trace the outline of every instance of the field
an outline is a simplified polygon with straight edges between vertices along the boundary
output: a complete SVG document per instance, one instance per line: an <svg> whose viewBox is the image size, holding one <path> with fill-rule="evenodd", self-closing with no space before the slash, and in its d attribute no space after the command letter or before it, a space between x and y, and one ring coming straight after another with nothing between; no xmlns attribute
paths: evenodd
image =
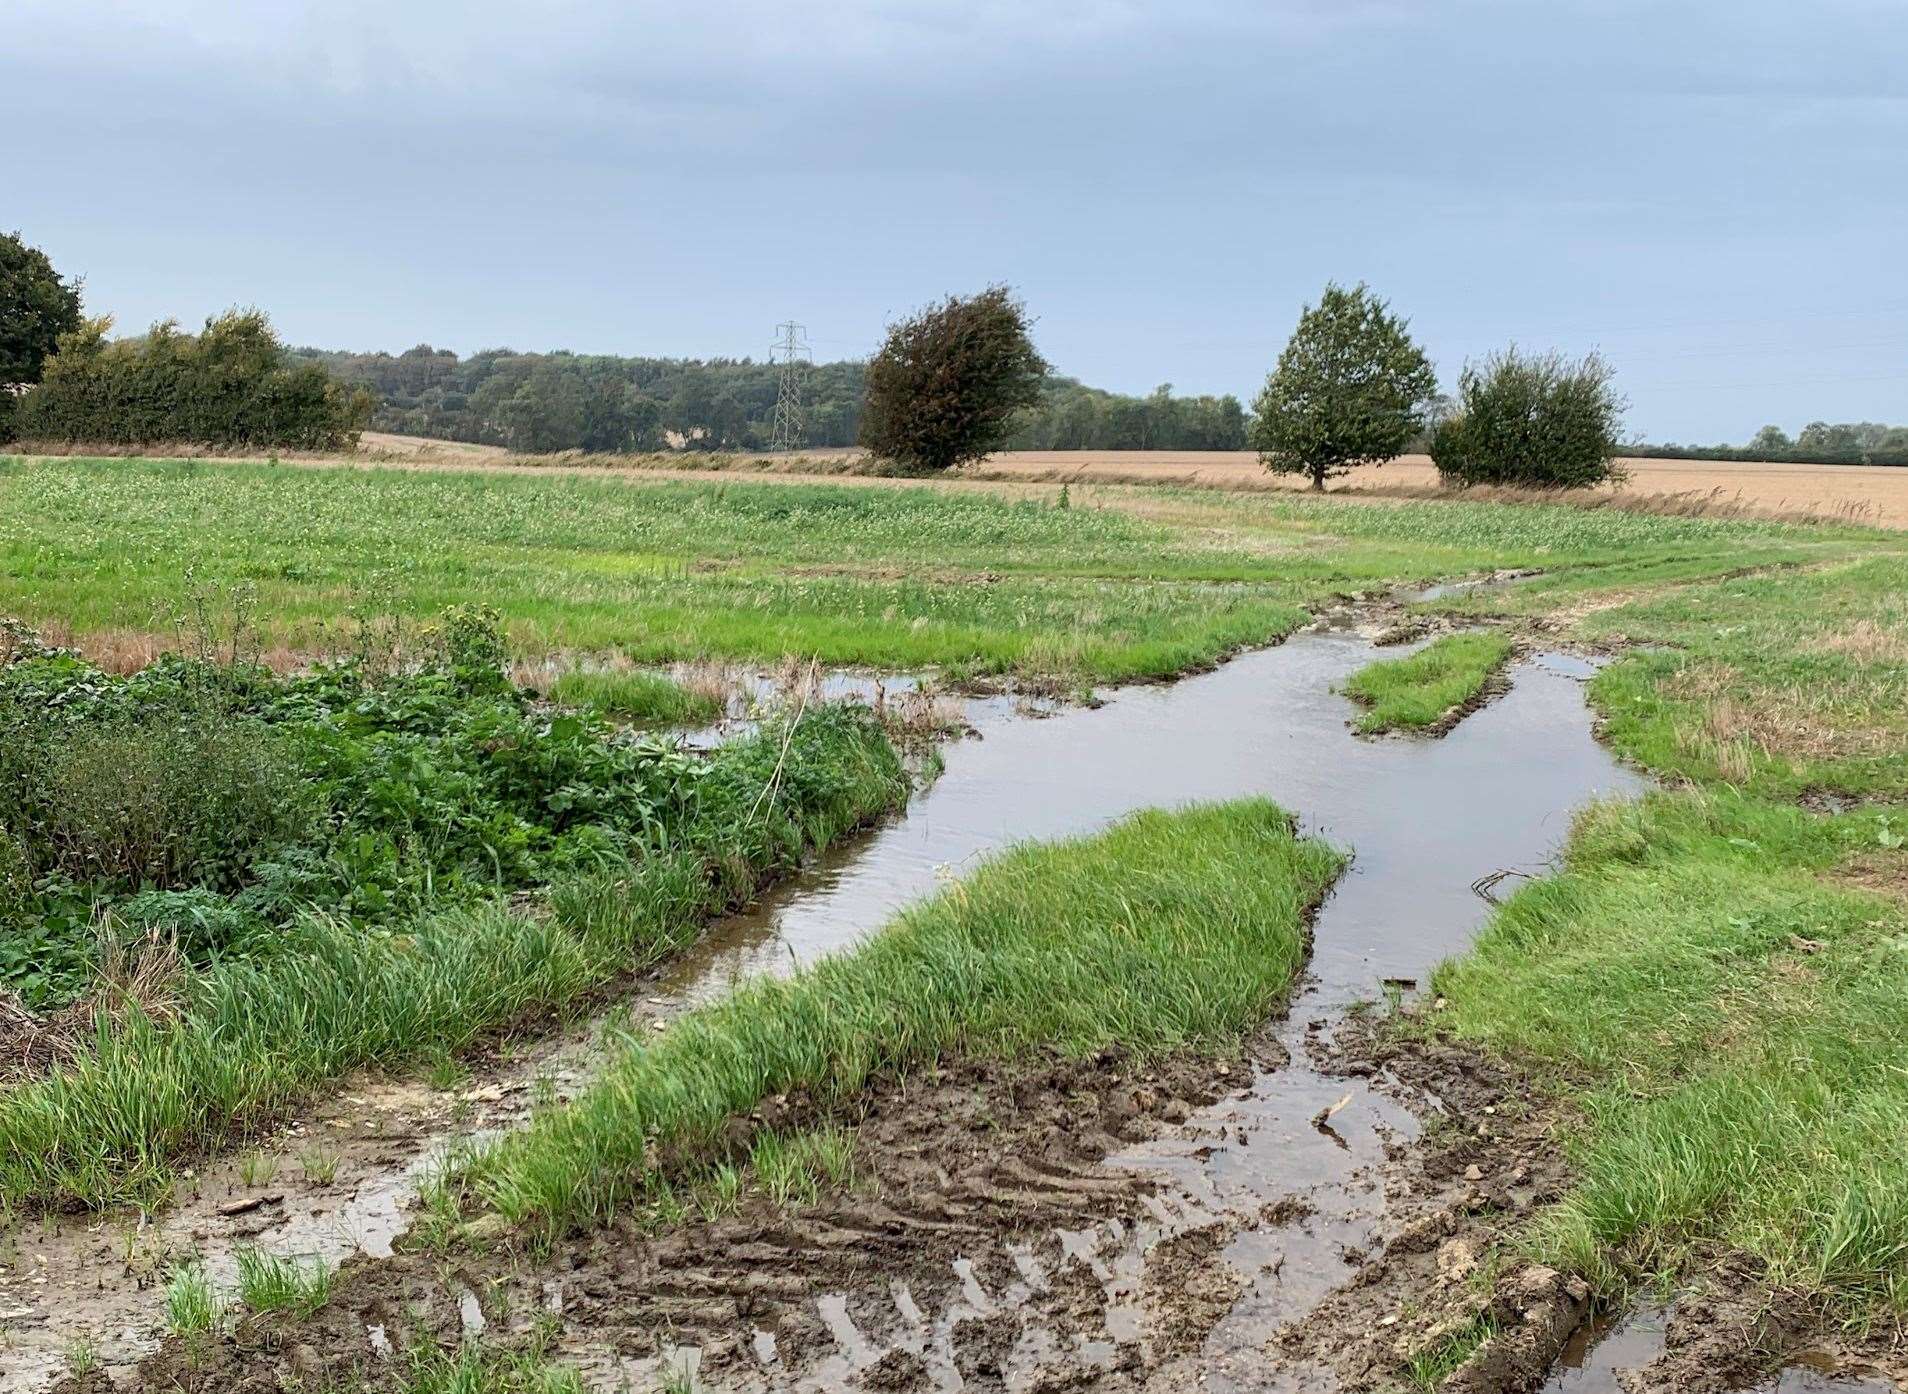
<svg viewBox="0 0 1908 1394"><path fill-rule="evenodd" d="M1781 522L1734 507L1622 508L1094 481L1086 475L923 487L870 481L520 469L473 454L454 467L0 458L0 983L0 1204L9 1222L0 1293L17 1359L0 1390L1182 1388L1248 1373L1295 1387L1528 1389L1597 1313L1648 1388L1741 1388L1805 1357L1855 1389L1908 1371L1908 1019L1908 542L1846 521Z"/></svg>

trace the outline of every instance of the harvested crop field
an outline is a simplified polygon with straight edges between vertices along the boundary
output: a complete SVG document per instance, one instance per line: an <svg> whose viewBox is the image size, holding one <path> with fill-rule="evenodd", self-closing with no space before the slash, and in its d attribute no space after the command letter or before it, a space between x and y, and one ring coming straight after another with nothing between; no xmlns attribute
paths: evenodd
<svg viewBox="0 0 1908 1394"><path fill-rule="evenodd" d="M1908 469L1883 466L1838 466L1761 462L1731 462L1629 458L1619 462L1630 476L1615 492L1647 496L1678 496L1777 512L1807 512L1829 517L1850 517L1878 527L1908 528ZM1304 480L1268 474L1252 452L1008 452L991 457L971 472L976 478L1174 484L1231 489L1304 489ZM1384 465L1358 467L1331 485L1333 491L1437 490L1439 476L1426 455L1406 455Z"/></svg>
<svg viewBox="0 0 1908 1394"><path fill-rule="evenodd" d="M31 1391L1114 1390L1886 1390L1908 1375L1907 1019L1908 701L1908 545L1854 526L1528 504L1099 485L896 489L807 481L40 459L0 467L0 971L1 1390Z"/></svg>

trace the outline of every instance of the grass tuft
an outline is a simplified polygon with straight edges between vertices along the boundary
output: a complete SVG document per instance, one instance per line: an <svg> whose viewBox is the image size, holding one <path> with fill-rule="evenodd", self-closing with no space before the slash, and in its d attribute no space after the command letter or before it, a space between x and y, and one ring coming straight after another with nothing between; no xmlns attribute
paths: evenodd
<svg viewBox="0 0 1908 1394"><path fill-rule="evenodd" d="M1359 719L1355 728L1363 734L1423 730L1437 726L1480 696L1513 651L1510 637L1494 632L1448 634L1408 657L1375 661L1356 672L1346 683L1345 692L1369 708Z"/></svg>
<svg viewBox="0 0 1908 1394"><path fill-rule="evenodd" d="M320 1259L303 1260L271 1254L259 1248L247 1246L236 1250L239 1297L253 1311L259 1313L288 1311L302 1317L317 1311L330 1299L332 1270Z"/></svg>
<svg viewBox="0 0 1908 1394"><path fill-rule="evenodd" d="M707 691L694 691L665 675L647 671L573 668L559 675L548 694L561 706L590 707L616 719L637 725L672 726L707 724L723 716L724 705Z"/></svg>

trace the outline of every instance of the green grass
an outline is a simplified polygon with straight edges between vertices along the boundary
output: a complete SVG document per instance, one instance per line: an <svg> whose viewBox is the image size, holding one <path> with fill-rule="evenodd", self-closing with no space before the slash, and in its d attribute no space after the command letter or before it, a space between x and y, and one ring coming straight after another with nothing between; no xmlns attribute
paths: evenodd
<svg viewBox="0 0 1908 1394"><path fill-rule="evenodd" d="M1476 1318L1427 1348L1412 1355L1405 1363L1404 1373L1412 1387L1426 1392L1435 1391L1486 1342L1498 1334L1497 1324L1487 1313Z"/></svg>
<svg viewBox="0 0 1908 1394"><path fill-rule="evenodd" d="M1451 712L1478 697L1509 657L1513 646L1509 636L1493 632L1447 634L1409 657L1376 661L1359 670L1346 682L1345 691L1369 709L1356 722L1357 731L1367 734L1422 729L1436 725Z"/></svg>
<svg viewBox="0 0 1908 1394"><path fill-rule="evenodd" d="M306 1317L329 1301L332 1278L331 1269L320 1260L307 1260L271 1254L259 1248L247 1246L236 1250L239 1298L255 1313L288 1311Z"/></svg>
<svg viewBox="0 0 1908 1394"><path fill-rule="evenodd" d="M622 671L575 668L562 672L548 694L559 704L572 707L592 707L611 717L636 725L676 726L711 723L723 715L721 704L710 694L691 692L665 674L640 671Z"/></svg>
<svg viewBox="0 0 1908 1394"><path fill-rule="evenodd" d="M1774 1285L1801 1287L1847 1305L1908 1310L1908 1175L1899 1146L1908 1129L1908 905L1834 883L1822 874L1853 853L1882 854L1892 834L1885 815L1867 811L1826 818L1729 793L1655 795L1637 804L1597 808L1580 821L1563 874L1520 891L1495 918L1473 952L1438 971L1434 986L1449 1004L1436 1020L1450 1032L1546 1069L1584 1112L1569 1149L1581 1177L1564 1202L1542 1218L1531 1241L1541 1256L1614 1288L1628 1275L1681 1271L1719 1245L1756 1255Z"/></svg>
<svg viewBox="0 0 1908 1394"><path fill-rule="evenodd" d="M398 1386L399 1394L585 1394L582 1379L574 1370L547 1363L545 1350L534 1342L529 1350L515 1351L467 1344L451 1354L423 1344L407 1352L407 1367Z"/></svg>
<svg viewBox="0 0 1908 1394"><path fill-rule="evenodd" d="M640 664L707 657L775 661L792 652L830 663L913 669L936 665L956 674L1037 673L1103 680L1171 674L1292 632L1311 607L1344 592L1509 566L1717 569L1847 550L1848 530L1454 502L1369 505L1287 498L1231 498L1187 491L1083 490L1071 509L987 492L889 486L667 481L314 468L194 461L0 460L0 613L69 623L78 631L167 629L185 576L251 585L267 637L305 648L324 647L353 606L378 605L419 622L460 600L497 606L520 652L618 649Z"/></svg>
<svg viewBox="0 0 1908 1394"><path fill-rule="evenodd" d="M949 1055L1014 1061L1054 1052L1074 1057L1114 1045L1145 1055L1227 1041L1272 1013L1304 958L1304 922L1343 864L1337 851L1294 835L1289 816L1265 800L1251 799L1172 812L1142 812L1087 840L1021 846L988 862L960 884L904 912L866 945L786 980L751 982L723 1001L682 1018L659 1042L630 1044L585 1092L469 1160L453 1175L447 1197L492 1207L510 1221L551 1235L651 1205L687 1157L717 1165L725 1122L772 1094L808 1089L824 1104L848 1102L878 1070L919 1066Z"/></svg>
<svg viewBox="0 0 1908 1394"><path fill-rule="evenodd" d="M167 1328L172 1334L187 1337L209 1332L218 1326L223 1316L223 1305L202 1263L195 1261L175 1267L166 1285Z"/></svg>
<svg viewBox="0 0 1908 1394"><path fill-rule="evenodd" d="M340 920L313 916L299 925L296 942L266 959L224 961L184 979L183 1021L175 1026L101 1006L92 1047L56 1071L0 1093L0 1202L50 1207L153 1203L170 1186L180 1160L256 1125L352 1067L438 1058L512 1023L573 1006L608 979L658 961L691 941L709 917L806 853L891 808L905 794L906 780L892 751L870 722L820 724L793 742L777 796L761 800L750 827L717 844L681 847L564 876L548 887L547 906L490 901L426 916L395 933L368 934Z"/></svg>

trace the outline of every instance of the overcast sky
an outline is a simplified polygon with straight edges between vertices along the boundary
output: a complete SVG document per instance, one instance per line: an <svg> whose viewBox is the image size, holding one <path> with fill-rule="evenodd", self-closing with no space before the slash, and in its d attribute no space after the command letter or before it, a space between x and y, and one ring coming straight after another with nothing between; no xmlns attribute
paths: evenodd
<svg viewBox="0 0 1908 1394"><path fill-rule="evenodd" d="M761 357L778 319L805 321L819 358L867 353L887 319L948 291L1012 282L1038 317L1039 346L1061 371L1120 390L1255 391L1301 309L1328 279L1368 281L1410 317L1448 385L1465 359L1506 343L1606 351L1633 403L1629 426L1652 439L1744 439L1766 421L1795 429L1810 418L1908 420L1908 5L1901 0L967 0L677 1L287 0L0 0L0 95L15 118L0 154L0 220L86 279L86 305L128 329L257 303L290 341L342 348L479 347Z"/></svg>

